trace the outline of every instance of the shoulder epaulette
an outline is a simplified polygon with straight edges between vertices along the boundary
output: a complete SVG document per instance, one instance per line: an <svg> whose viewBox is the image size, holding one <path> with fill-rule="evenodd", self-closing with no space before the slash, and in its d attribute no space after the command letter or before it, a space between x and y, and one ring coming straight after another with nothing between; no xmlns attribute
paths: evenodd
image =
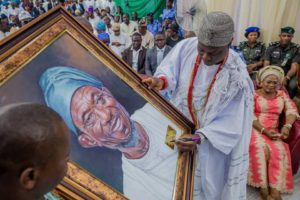
<svg viewBox="0 0 300 200"><path fill-rule="evenodd" d="M265 46L265 43L258 41L260 42L257 42L258 45Z"/></svg>
<svg viewBox="0 0 300 200"><path fill-rule="evenodd" d="M298 48L300 48L300 45L296 43L292 43L292 45Z"/></svg>
<svg viewBox="0 0 300 200"><path fill-rule="evenodd" d="M241 42L240 42L239 46L245 47L244 46L246 45L247 41L243 41Z"/></svg>

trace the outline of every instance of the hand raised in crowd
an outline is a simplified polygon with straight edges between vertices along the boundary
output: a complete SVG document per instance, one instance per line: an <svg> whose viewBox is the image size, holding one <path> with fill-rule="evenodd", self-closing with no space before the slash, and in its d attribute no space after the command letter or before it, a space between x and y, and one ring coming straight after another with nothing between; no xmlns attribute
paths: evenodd
<svg viewBox="0 0 300 200"><path fill-rule="evenodd" d="M113 47L114 46L117 46L118 47L122 45L121 43L117 42L112 42Z"/></svg>
<svg viewBox="0 0 300 200"><path fill-rule="evenodd" d="M147 84L149 88L149 89L153 89L158 91L162 89L163 88L165 83L164 82L164 81L156 77L150 77L143 79L142 82Z"/></svg>

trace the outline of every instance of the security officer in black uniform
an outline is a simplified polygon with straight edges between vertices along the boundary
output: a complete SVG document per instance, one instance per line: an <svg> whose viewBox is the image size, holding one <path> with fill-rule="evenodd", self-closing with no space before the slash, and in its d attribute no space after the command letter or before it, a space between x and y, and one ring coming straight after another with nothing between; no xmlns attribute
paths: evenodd
<svg viewBox="0 0 300 200"><path fill-rule="evenodd" d="M239 47L239 51L241 51L246 62L248 72L253 80L255 80L255 75L253 72L257 70L261 67L263 66L263 57L266 49L265 44L257 40L260 36L260 31L259 27L255 27L253 26L247 28L244 35L247 39L247 41L240 42Z"/></svg>
<svg viewBox="0 0 300 200"><path fill-rule="evenodd" d="M285 73L285 77L283 83L287 87L290 97L292 98L296 95L297 89L297 79L296 74L298 70L299 50L299 46L291 41L293 37L294 32L295 32L294 28L290 27L283 27L285 28L281 28L281 32L279 36L280 40L276 42L270 43L270 44L266 51L264 58L264 66L273 65L279 66L283 69Z"/></svg>

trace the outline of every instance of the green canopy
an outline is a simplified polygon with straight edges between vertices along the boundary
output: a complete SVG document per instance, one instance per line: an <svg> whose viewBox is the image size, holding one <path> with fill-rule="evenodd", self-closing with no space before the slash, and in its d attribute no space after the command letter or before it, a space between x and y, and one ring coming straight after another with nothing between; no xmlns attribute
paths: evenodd
<svg viewBox="0 0 300 200"><path fill-rule="evenodd" d="M163 9L164 9L166 4L166 0L114 0L116 4L122 8L123 13L128 13L131 17L131 13L133 12L137 12L139 18L141 18L147 16L147 14L153 12L155 18L159 18L162 13Z"/></svg>

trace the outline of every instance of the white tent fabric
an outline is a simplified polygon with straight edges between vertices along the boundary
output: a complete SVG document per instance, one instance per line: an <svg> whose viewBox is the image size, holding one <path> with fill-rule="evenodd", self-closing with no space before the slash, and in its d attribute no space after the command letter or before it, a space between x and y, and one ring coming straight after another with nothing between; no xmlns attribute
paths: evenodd
<svg viewBox="0 0 300 200"><path fill-rule="evenodd" d="M235 26L235 37L232 45L238 45L240 41L244 41L246 39L244 36L244 30L249 26L257 26L261 28L261 40L267 44L272 41L278 41L278 35L280 32L280 28L286 26L290 26L294 27L296 31L294 35L293 42L300 44L300 20L296 20L300 18L300 0L206 0L207 8L207 12L216 11L223 11L227 13L234 18Z"/></svg>

